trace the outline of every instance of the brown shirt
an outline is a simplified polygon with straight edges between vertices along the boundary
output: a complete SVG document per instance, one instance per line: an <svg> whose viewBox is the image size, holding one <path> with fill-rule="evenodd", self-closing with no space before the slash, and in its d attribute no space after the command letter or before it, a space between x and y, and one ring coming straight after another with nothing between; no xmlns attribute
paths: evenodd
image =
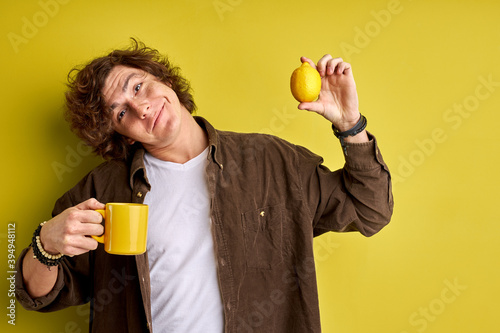
<svg viewBox="0 0 500 333"><path fill-rule="evenodd" d="M301 147L272 136L259 134L242 134L215 130L205 119L197 117L197 122L209 133L209 162L205 173L211 198L211 217L219 283L224 309L225 332L320 332L320 321L313 253L313 237L328 231L358 231L367 237L375 234L389 222L393 207L390 174L372 135L368 143L348 144L345 168L332 172L322 165L322 158ZM25 290L22 277L22 260L18 260L17 293L18 300L26 309L47 312L91 301L91 332L151 332L150 284L147 254L135 256L107 255L100 244L98 249L82 255L64 259L58 268L58 278L54 288L48 295L33 300ZM56 202L53 216L93 196L101 202L142 202L150 188L143 160L144 152L141 148L129 162L115 160L104 163L96 168Z"/></svg>

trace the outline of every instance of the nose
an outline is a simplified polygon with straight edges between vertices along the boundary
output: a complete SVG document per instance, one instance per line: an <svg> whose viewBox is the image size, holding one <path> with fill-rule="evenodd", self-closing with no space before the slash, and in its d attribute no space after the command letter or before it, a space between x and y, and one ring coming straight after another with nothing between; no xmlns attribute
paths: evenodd
<svg viewBox="0 0 500 333"><path fill-rule="evenodd" d="M130 105L140 119L146 119L149 115L151 109L150 107L150 103L146 100L139 100L133 99L135 100L130 101Z"/></svg>

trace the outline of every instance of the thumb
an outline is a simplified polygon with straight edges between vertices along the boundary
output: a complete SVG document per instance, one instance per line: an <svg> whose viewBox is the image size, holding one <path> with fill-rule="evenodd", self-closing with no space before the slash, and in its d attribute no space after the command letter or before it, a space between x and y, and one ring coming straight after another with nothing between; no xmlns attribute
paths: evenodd
<svg viewBox="0 0 500 333"><path fill-rule="evenodd" d="M322 114L324 110L323 108L323 104L319 102L302 102L298 105L298 109L303 110L311 111L316 112Z"/></svg>
<svg viewBox="0 0 500 333"><path fill-rule="evenodd" d="M77 208L81 210L90 210L103 209L105 208L105 204L102 203L98 201L98 200L94 198L91 198L75 206Z"/></svg>

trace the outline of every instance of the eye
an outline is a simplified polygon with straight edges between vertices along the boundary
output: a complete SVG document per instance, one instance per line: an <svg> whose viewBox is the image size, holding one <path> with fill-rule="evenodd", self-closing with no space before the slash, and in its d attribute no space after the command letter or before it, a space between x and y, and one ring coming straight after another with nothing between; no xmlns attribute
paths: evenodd
<svg viewBox="0 0 500 333"><path fill-rule="evenodd" d="M122 121L121 120L125 114L126 112L126 110L123 110L119 112L118 117L118 121Z"/></svg>
<svg viewBox="0 0 500 333"><path fill-rule="evenodd" d="M137 84L134 88L134 92L137 93L138 93L142 85L142 83Z"/></svg>

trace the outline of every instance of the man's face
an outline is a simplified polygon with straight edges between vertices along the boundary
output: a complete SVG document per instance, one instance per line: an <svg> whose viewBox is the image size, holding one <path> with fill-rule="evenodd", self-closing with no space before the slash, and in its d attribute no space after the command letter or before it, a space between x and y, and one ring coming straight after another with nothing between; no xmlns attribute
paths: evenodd
<svg viewBox="0 0 500 333"><path fill-rule="evenodd" d="M114 130L128 138L130 143L137 141L142 143L147 150L168 146L174 142L179 133L181 120L183 112L188 112L179 101L175 91L152 75L142 70L119 65L113 68L106 79L102 92L104 96L107 108L111 109L112 119L112 125Z"/></svg>

